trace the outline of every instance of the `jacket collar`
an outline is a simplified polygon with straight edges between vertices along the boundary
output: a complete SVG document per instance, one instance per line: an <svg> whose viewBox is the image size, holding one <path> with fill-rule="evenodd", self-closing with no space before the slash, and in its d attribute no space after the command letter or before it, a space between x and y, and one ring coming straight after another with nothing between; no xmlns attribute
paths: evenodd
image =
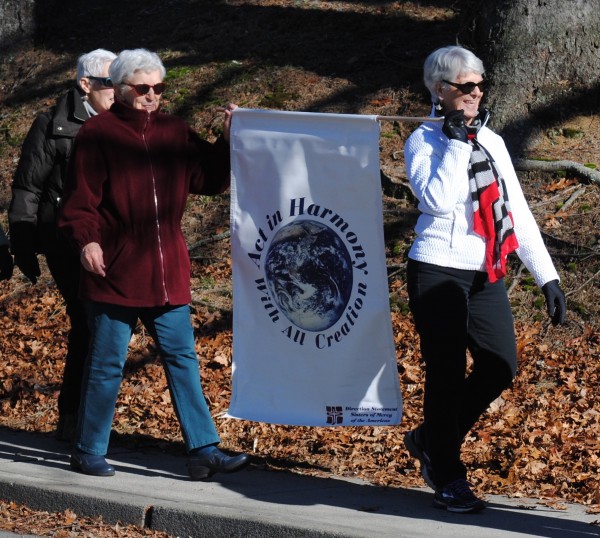
<svg viewBox="0 0 600 538"><path fill-rule="evenodd" d="M52 118L52 132L53 136L62 137L74 137L81 126L89 117L82 100L82 92L77 88L73 88L56 103Z"/></svg>
<svg viewBox="0 0 600 538"><path fill-rule="evenodd" d="M85 107L83 100L85 94L79 87L75 87L69 94L73 104L73 115L76 120L83 122L87 120L90 116Z"/></svg>
<svg viewBox="0 0 600 538"><path fill-rule="evenodd" d="M160 110L148 113L148 111L136 109L120 101L115 100L111 106L110 111L120 120L128 124L135 130L141 133L146 127L154 122Z"/></svg>

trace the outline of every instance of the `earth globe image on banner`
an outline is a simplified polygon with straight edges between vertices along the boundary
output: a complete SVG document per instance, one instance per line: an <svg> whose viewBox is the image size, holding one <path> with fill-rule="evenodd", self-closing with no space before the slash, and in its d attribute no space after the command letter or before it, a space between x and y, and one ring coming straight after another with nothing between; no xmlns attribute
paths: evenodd
<svg viewBox="0 0 600 538"><path fill-rule="evenodd" d="M274 236L265 257L265 276L271 296L288 320L302 330L311 331L322 331L331 327L340 319L350 299L353 283L352 261L347 248L342 240L329 226L314 220L299 220L282 227Z"/></svg>

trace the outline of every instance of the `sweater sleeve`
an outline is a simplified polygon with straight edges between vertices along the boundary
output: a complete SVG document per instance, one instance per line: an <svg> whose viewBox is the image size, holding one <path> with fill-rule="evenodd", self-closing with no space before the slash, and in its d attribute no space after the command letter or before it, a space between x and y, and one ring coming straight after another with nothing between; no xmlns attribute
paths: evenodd
<svg viewBox="0 0 600 538"><path fill-rule="evenodd" d="M56 155L56 149L54 141L47 133L51 117L51 113L41 113L34 120L21 148L21 154L12 183L12 197L8 214L12 253L31 252L35 251L35 241L39 204L47 180L51 173Z"/></svg>
<svg viewBox="0 0 600 538"><path fill-rule="evenodd" d="M519 244L516 253L525 266L533 276L539 287L552 280L560 280L549 253L544 243L540 230L527 202L512 163L510 156L502 139L497 135L493 135L496 139L493 144L495 161L506 184L511 212L513 217L515 233Z"/></svg>
<svg viewBox="0 0 600 538"><path fill-rule="evenodd" d="M405 145L405 151L406 171L411 185L419 202L419 208L421 212L437 216L452 214L468 183L467 169L472 149L469 145L456 140L447 141L437 140L442 134L437 135L437 131L430 130L426 127L420 127L410 136Z"/></svg>
<svg viewBox="0 0 600 538"><path fill-rule="evenodd" d="M101 243L98 207L102 199L103 187L107 177L106 164L93 133L84 125L79 132L75 140L69 164L58 225L59 229L79 250L91 242Z"/></svg>
<svg viewBox="0 0 600 538"><path fill-rule="evenodd" d="M190 128L189 135L191 170L190 192L195 194L212 195L219 194L225 191L230 185L230 144L221 136L212 144L207 141L203 140Z"/></svg>

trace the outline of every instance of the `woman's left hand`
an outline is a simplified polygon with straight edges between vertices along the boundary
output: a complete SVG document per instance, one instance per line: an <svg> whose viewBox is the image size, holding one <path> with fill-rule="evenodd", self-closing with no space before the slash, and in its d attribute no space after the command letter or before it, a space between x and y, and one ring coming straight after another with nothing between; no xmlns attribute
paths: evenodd
<svg viewBox="0 0 600 538"><path fill-rule="evenodd" d="M223 135L225 140L229 142L230 138L231 119L232 115L232 111L239 107L237 104L229 103L225 109L225 113L224 128Z"/></svg>
<svg viewBox="0 0 600 538"><path fill-rule="evenodd" d="M546 300L548 313L552 321L552 325L564 324L566 315L566 298L561 288L560 288L558 280L552 280L541 286Z"/></svg>

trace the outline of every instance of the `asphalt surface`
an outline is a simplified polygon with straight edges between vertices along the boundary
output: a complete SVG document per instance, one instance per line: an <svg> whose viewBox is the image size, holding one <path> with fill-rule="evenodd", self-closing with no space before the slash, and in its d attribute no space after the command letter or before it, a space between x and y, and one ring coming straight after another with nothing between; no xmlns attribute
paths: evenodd
<svg viewBox="0 0 600 538"><path fill-rule="evenodd" d="M586 514L584 506L570 504L563 510L554 510L529 499L511 499L499 496L488 496L488 509L478 514L454 514L431 507L432 492L428 489L381 488L356 480L302 476L286 472L268 471L254 464L235 474L217 474L207 481L195 482L186 477L185 458L154 451L133 451L122 448L112 449L107 458L116 467L115 477L91 477L71 471L69 467L69 446L48 435L14 431L0 428L0 499L23 503L34 509L55 512L70 509L80 516L102 516L105 522L133 524L167 532L180 538L197 537L289 538L302 537L336 538L345 537L461 537L528 537L575 538L600 537L599 515ZM0 538L18 536L0 531Z"/></svg>

